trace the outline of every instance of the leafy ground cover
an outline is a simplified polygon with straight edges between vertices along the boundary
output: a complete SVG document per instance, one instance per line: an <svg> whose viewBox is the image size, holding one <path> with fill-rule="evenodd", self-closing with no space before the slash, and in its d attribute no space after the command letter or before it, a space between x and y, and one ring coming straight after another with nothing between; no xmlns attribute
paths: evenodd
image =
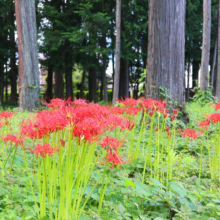
<svg viewBox="0 0 220 220"><path fill-rule="evenodd" d="M138 100L130 99L122 100L114 107L89 104L82 100L63 100L55 99L48 103L44 103L44 109L35 113L19 112L15 109L8 111L0 111L1 124L0 161L0 219L63 219L127 219L154 220L172 219L177 220L184 219L220 219L220 192L219 188L220 162L220 115L219 111L220 105L207 104L202 106L194 102L187 104L186 108L189 118L189 123L185 124L180 120L181 114L177 109L169 111L165 102L142 99Z"/></svg>

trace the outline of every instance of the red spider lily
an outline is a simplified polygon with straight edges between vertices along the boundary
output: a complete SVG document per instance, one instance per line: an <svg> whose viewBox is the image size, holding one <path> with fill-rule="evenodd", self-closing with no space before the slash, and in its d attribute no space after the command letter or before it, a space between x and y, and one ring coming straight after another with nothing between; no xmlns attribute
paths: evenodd
<svg viewBox="0 0 220 220"><path fill-rule="evenodd" d="M3 137L1 136L2 139L5 143L6 145L9 140L11 143L11 147L14 141L15 145L16 146L18 145L16 144L23 145L23 139L20 139L13 135L9 134L5 137Z"/></svg>
<svg viewBox="0 0 220 220"><path fill-rule="evenodd" d="M171 127L166 127L166 131L169 132L170 128Z"/></svg>
<svg viewBox="0 0 220 220"><path fill-rule="evenodd" d="M215 107L215 111L219 110L220 108L220 102L216 104Z"/></svg>
<svg viewBox="0 0 220 220"><path fill-rule="evenodd" d="M73 133L75 136L82 137L88 141L90 142L98 139L100 135L106 131L106 127L105 123L101 123L101 121L98 121L94 119L88 118L82 122L78 123L73 129Z"/></svg>
<svg viewBox="0 0 220 220"><path fill-rule="evenodd" d="M149 114L151 118L154 114L154 111L152 109L149 113Z"/></svg>
<svg viewBox="0 0 220 220"><path fill-rule="evenodd" d="M42 111L38 113L34 121L28 120L26 125L24 121L22 124L21 135L24 136L31 137L32 139L35 138L41 139L43 136L48 135L58 130L63 130L69 122L69 121L66 116L62 111Z"/></svg>
<svg viewBox="0 0 220 220"><path fill-rule="evenodd" d="M127 109L117 107L117 106L113 107L112 107L109 112L110 113L116 115L123 115L126 110Z"/></svg>
<svg viewBox="0 0 220 220"><path fill-rule="evenodd" d="M190 138L191 138L191 140L191 142L193 138L194 139L198 138L196 137L201 133L196 133L196 131L192 129L185 129L184 132L180 132L182 131L179 132L183 135L184 139L186 136Z"/></svg>
<svg viewBox="0 0 220 220"><path fill-rule="evenodd" d="M162 101L158 101L150 99L144 99L142 103L145 109L147 110L151 110L162 111L160 112L164 113L164 108L166 107L166 103Z"/></svg>
<svg viewBox="0 0 220 220"><path fill-rule="evenodd" d="M167 133L169 138L173 137L172 136L172 132L168 131L168 133Z"/></svg>
<svg viewBox="0 0 220 220"><path fill-rule="evenodd" d="M167 118L168 114L168 109L164 109L164 110L163 114L162 112L164 119Z"/></svg>
<svg viewBox="0 0 220 220"><path fill-rule="evenodd" d="M11 118L13 115L13 113L8 111L4 111L6 112L3 111L1 112L0 113L0 119L3 118L6 120L9 118Z"/></svg>
<svg viewBox="0 0 220 220"><path fill-rule="evenodd" d="M125 109L126 114L133 115L133 116L137 114L141 111L141 108L139 107L127 107L129 108Z"/></svg>
<svg viewBox="0 0 220 220"><path fill-rule="evenodd" d="M131 130L134 128L134 123L133 122L129 120L125 120L120 126L121 127L120 132L123 130L128 130L126 129Z"/></svg>
<svg viewBox="0 0 220 220"><path fill-rule="evenodd" d="M209 118L210 122L217 123L219 123L220 121L220 113L215 113L211 114L211 116Z"/></svg>
<svg viewBox="0 0 220 220"><path fill-rule="evenodd" d="M199 126L204 127L207 129L207 126L211 125L210 124L210 120L208 119L206 120L204 120L198 123Z"/></svg>
<svg viewBox="0 0 220 220"><path fill-rule="evenodd" d="M171 115L171 121L172 121L176 120L176 116L175 115Z"/></svg>
<svg viewBox="0 0 220 220"><path fill-rule="evenodd" d="M120 165L130 162L128 161L122 161L122 160L119 155L115 152L111 153L113 152L110 152L107 157L106 160L107 161L101 161L101 163L112 163L111 168L112 170L115 165L116 165L117 168L119 164Z"/></svg>
<svg viewBox="0 0 220 220"><path fill-rule="evenodd" d="M65 141L62 139L60 139L60 142L63 147L65 146Z"/></svg>
<svg viewBox="0 0 220 220"><path fill-rule="evenodd" d="M44 100L43 99L44 104L48 106L49 107L53 108L53 110L56 110L64 108L66 105L71 103L71 99L69 98L66 100L64 100L57 98L50 100L50 103L48 103Z"/></svg>
<svg viewBox="0 0 220 220"><path fill-rule="evenodd" d="M47 154L49 156L51 156L60 149L56 148L51 148L50 145L51 144L45 143L43 146L39 144L38 143L35 147L35 150L31 150L31 152L35 153L35 155L37 158L39 153L41 155L39 156L46 158Z"/></svg>
<svg viewBox="0 0 220 220"><path fill-rule="evenodd" d="M176 115L178 114L178 110L180 109L173 109L173 114Z"/></svg>
<svg viewBox="0 0 220 220"><path fill-rule="evenodd" d="M108 152L109 150L111 153L113 148L116 152L119 146L120 147L121 147L123 143L123 141L118 141L116 138L112 137L105 137L100 144L103 148L108 148L107 151Z"/></svg>
<svg viewBox="0 0 220 220"><path fill-rule="evenodd" d="M158 125L156 128L156 131L158 131Z"/></svg>
<svg viewBox="0 0 220 220"><path fill-rule="evenodd" d="M126 98L125 100L121 99L117 99L119 100L117 101L121 103L125 105L123 106L130 106L128 107L136 106L138 102L139 101L132 98Z"/></svg>
<svg viewBox="0 0 220 220"><path fill-rule="evenodd" d="M88 105L86 101L87 100L81 99L76 99L75 97L74 101L71 102L71 104L78 106L83 106L84 107Z"/></svg>

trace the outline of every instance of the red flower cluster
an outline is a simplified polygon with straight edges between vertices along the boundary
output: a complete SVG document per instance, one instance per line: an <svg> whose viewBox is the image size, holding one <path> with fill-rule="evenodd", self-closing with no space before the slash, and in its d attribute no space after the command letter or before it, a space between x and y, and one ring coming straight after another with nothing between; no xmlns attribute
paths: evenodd
<svg viewBox="0 0 220 220"><path fill-rule="evenodd" d="M46 143L43 145L38 144L35 146L35 150L31 150L34 154L35 152L35 155L37 158L40 153L40 156L46 158L47 154L49 156L51 156L60 149L56 148L52 148L51 149L50 144Z"/></svg>
<svg viewBox="0 0 220 220"><path fill-rule="evenodd" d="M110 151L111 153L113 148L115 152L116 152L118 148L122 146L123 142L124 141L119 141L115 138L114 137L110 137L106 136L108 137L103 138L102 142L100 144L103 148L107 148L107 152L109 152Z"/></svg>
<svg viewBox="0 0 220 220"><path fill-rule="evenodd" d="M115 165L116 165L117 168L119 166L117 165L121 165L127 163L129 162L127 161L122 161L121 157L115 152L111 153L113 152L110 152L107 157L106 161L103 163L112 163L111 168L112 170Z"/></svg>
<svg viewBox="0 0 220 220"><path fill-rule="evenodd" d="M211 116L209 118L210 122L217 123L219 123L220 121L220 113L215 113L211 114Z"/></svg>
<svg viewBox="0 0 220 220"><path fill-rule="evenodd" d="M184 132L180 132L182 131L179 132L183 135L184 139L186 137L192 138L191 139L192 142L192 139L196 139L197 137L200 133L197 133L195 130L191 129L185 129Z"/></svg>
<svg viewBox="0 0 220 220"><path fill-rule="evenodd" d="M210 120L208 119L206 120L204 120L198 123L199 126L201 127L205 127L207 130L207 126L211 125L210 124Z"/></svg>
<svg viewBox="0 0 220 220"><path fill-rule="evenodd" d="M9 118L11 118L13 115L13 113L8 111L4 111L6 112L3 111L1 112L0 113L0 119L3 118L6 120Z"/></svg>
<svg viewBox="0 0 220 220"><path fill-rule="evenodd" d="M9 140L11 143L11 147L14 141L15 145L16 146L18 145L16 144L23 145L23 139L20 139L13 135L9 134L5 137L0 136L1 138L5 143L6 145Z"/></svg>
<svg viewBox="0 0 220 220"><path fill-rule="evenodd" d="M220 108L220 102L216 104L215 107L215 111L219 110Z"/></svg>

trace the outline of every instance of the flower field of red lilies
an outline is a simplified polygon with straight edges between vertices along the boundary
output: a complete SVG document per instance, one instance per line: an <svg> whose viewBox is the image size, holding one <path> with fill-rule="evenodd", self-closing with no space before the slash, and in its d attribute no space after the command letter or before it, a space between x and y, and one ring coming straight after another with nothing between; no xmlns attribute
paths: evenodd
<svg viewBox="0 0 220 220"><path fill-rule="evenodd" d="M0 205L0 219L66 220L79 219L127 219L154 220L172 219L176 220L185 219L220 219L220 103L209 105L210 112L202 113L187 125L181 121L182 112L177 109L172 109L163 101L158 101L150 99L134 99L128 98L124 100L119 100L116 106L107 105L103 106L77 99L73 101L69 100L53 99L48 104L45 100L43 110L33 113L22 113L7 110L0 112Z"/></svg>

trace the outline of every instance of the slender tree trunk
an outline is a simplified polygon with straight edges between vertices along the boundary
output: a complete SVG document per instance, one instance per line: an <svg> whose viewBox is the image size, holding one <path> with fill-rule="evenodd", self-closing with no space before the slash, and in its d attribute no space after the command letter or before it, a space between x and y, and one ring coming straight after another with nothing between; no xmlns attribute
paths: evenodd
<svg viewBox="0 0 220 220"><path fill-rule="evenodd" d="M4 94L4 83L3 85L4 81L4 65L3 60L5 59L0 59L0 106L3 106Z"/></svg>
<svg viewBox="0 0 220 220"><path fill-rule="evenodd" d="M96 82L97 77L96 74L96 68L92 66L89 69L89 101L91 102L95 102L95 104L97 100L95 99L97 99L96 95L96 91L97 87Z"/></svg>
<svg viewBox="0 0 220 220"><path fill-rule="evenodd" d="M108 102L108 97L107 88L106 73L106 65L107 67L106 62L106 54L103 54L103 65L102 70L103 68L102 73L102 78L103 76L102 80L103 84L104 97L104 101L107 102ZM106 35L105 33L103 38L104 44L105 49L106 47Z"/></svg>
<svg viewBox="0 0 220 220"><path fill-rule="evenodd" d="M119 90L120 72L120 58L121 40L121 0L116 0L116 64L115 69L114 82L114 86L113 97L112 104L113 106L116 102L118 98L119 94Z"/></svg>
<svg viewBox="0 0 220 220"><path fill-rule="evenodd" d="M199 66L199 62L198 61L194 61L193 59L193 72L192 76L193 80L193 88L197 86L198 80Z"/></svg>
<svg viewBox="0 0 220 220"><path fill-rule="evenodd" d="M14 10L12 10L9 16L9 20L10 24L13 28L10 29L9 39L10 45L10 81L11 89L10 100L10 104L12 105L16 105L17 103L17 76L16 59L15 55L16 51L15 34L14 29L15 27L14 23L15 19L14 14Z"/></svg>
<svg viewBox="0 0 220 220"><path fill-rule="evenodd" d="M189 85L190 71L190 63L188 63L188 67L187 74L188 72L187 77L187 100L189 103Z"/></svg>
<svg viewBox="0 0 220 220"><path fill-rule="evenodd" d="M146 79L145 90L145 94L146 98L150 98L159 99L159 87L161 86L167 88L170 92L172 99L178 102L179 105L184 105L185 101L185 89L184 85L185 77L185 17L185 0L149 0L149 16L148 43L149 41L148 50L148 55Z"/></svg>
<svg viewBox="0 0 220 220"><path fill-rule="evenodd" d="M129 75L128 70L128 64L127 60L126 60L122 58L121 59L120 64L121 62L120 71L120 79L119 94L119 98L125 99L128 98L128 73Z"/></svg>
<svg viewBox="0 0 220 220"><path fill-rule="evenodd" d="M70 51L67 53L66 54L66 64L65 68L66 72L65 71L66 85L66 97L68 98L70 98L68 97L73 98L73 82L72 75L73 65L72 56L72 52L70 48L71 48L71 43L67 41L66 44L67 48L68 46Z"/></svg>
<svg viewBox="0 0 220 220"><path fill-rule="evenodd" d="M218 44L217 39L216 37L214 49L213 60L212 64L211 77L211 84L212 90L213 92L214 85L214 81L216 69L216 65L217 55L217 48Z"/></svg>
<svg viewBox="0 0 220 220"><path fill-rule="evenodd" d="M64 98L64 84L63 75L61 71L59 70L55 70L55 86L54 90L55 98Z"/></svg>
<svg viewBox="0 0 220 220"><path fill-rule="evenodd" d="M206 90L208 87L208 77L210 53L210 45L211 27L211 1L209 0L203 0L203 34L202 51L201 70L200 85L200 89L202 90Z"/></svg>
<svg viewBox="0 0 220 220"><path fill-rule="evenodd" d="M216 81L216 87L215 85L216 89L215 94L219 99L220 97L220 2L219 0L218 16L218 32L217 36L218 38L217 43L218 41L217 46L217 66Z"/></svg>
<svg viewBox="0 0 220 220"><path fill-rule="evenodd" d="M39 100L40 89L39 78L38 60L37 39L36 14L35 5L35 0L15 0L16 18L17 31L18 39L19 65L19 110L21 111L25 109L29 111L33 110L37 107L37 103Z"/></svg>
<svg viewBox="0 0 220 220"><path fill-rule="evenodd" d="M46 92L47 98L51 99L53 98L53 94L52 90L53 86L53 70L52 66L49 66L48 69L47 84L47 90Z"/></svg>

